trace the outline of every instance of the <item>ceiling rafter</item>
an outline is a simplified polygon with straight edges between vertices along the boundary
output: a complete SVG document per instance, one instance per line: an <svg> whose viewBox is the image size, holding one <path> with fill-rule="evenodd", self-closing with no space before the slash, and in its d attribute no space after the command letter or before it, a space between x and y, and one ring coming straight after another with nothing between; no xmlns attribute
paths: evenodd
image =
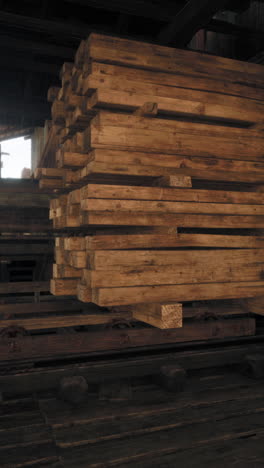
<svg viewBox="0 0 264 468"><path fill-rule="evenodd" d="M229 0L189 0L186 4L175 16L166 27L163 28L158 35L157 40L164 45L175 44L178 46L186 46L198 30L203 28L219 10L224 9L229 2Z"/></svg>

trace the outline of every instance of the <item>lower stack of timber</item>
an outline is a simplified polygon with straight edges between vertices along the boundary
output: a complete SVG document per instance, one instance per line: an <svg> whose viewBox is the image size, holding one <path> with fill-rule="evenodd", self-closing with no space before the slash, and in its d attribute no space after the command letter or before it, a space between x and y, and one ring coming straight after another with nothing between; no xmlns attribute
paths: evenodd
<svg viewBox="0 0 264 468"><path fill-rule="evenodd" d="M160 328L184 328L183 305L198 301L221 301L213 306L219 312L223 300L233 299L242 312L241 299L262 298L264 283L263 268L264 262L263 123L264 98L262 67L248 64L246 70L241 63L230 60L204 56L148 44L141 44L131 41L92 34L88 40L81 43L73 64L65 64L62 70L62 88L49 90L49 98L52 102L52 127L58 138L53 167L38 168L36 174L41 186L58 194L51 202L50 215L55 231L59 229L51 290L52 294L77 296L80 301L93 303L133 318ZM189 64L195 60L199 73Z"/></svg>

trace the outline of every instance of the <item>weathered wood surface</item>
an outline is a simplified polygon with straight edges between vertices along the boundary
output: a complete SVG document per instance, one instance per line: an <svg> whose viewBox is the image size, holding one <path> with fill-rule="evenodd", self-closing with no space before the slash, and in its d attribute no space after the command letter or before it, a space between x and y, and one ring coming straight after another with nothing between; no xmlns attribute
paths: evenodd
<svg viewBox="0 0 264 468"><path fill-rule="evenodd" d="M180 285L168 285L150 286L132 287L110 288L99 288L92 291L92 301L101 306L106 307L118 305L124 305L134 303L145 303L171 301L175 301L182 302L187 301L219 299L229 299L255 297L262 295L264 283L263 281L251 282L230 282L217 283L188 284Z"/></svg>
<svg viewBox="0 0 264 468"><path fill-rule="evenodd" d="M1 428L2 435L0 451L2 467L29 465L59 467L128 467L150 468L154 466L189 466L218 467L225 466L236 467L238 459L241 467L246 468L250 462L257 467L261 466L263 458L263 385L229 370L225 367L220 374L218 370L196 371L196 375L187 379L184 391L176 394L170 393L150 383L143 385L141 381L134 385L130 398L99 400L95 393L89 392L85 401L74 407L57 399L54 394L45 392L33 397L26 386L25 396L19 395L16 400L8 399L2 403ZM39 379L46 383L45 375L50 370L43 371L39 373Z"/></svg>
<svg viewBox="0 0 264 468"><path fill-rule="evenodd" d="M226 159L219 157L213 158L208 155L203 157L195 155L190 156L177 154L153 153L104 149L95 149L87 154L68 152L64 154L64 162L68 161L69 167L81 167L86 165L85 169L81 171L81 175L90 176L102 176L107 173L117 176L157 177L161 175L182 174L188 175L195 179L206 179L227 181L259 183L263 182L263 174L260 172L263 167L263 163L250 161L231 159Z"/></svg>
<svg viewBox="0 0 264 468"><path fill-rule="evenodd" d="M136 213L97 211L93 212L84 212L80 217L76 224L72 224L74 226L101 226L99 225L108 226L168 226L181 227L204 228L225 228L233 229L237 228L242 229L264 229L264 216L232 215L233 216L223 215L219 215L171 214L142 212ZM72 226L70 224L66 226Z"/></svg>
<svg viewBox="0 0 264 468"><path fill-rule="evenodd" d="M122 64L122 66L99 62L93 59L89 66L89 71L92 76L97 76L102 80L119 80L121 75L125 81L145 82L145 88L152 86L156 87L165 86L169 88L178 88L180 92L188 92L190 89L204 92L207 94L215 93L219 94L219 98L227 99L231 96L255 99L263 102L264 98L263 88L259 87L248 86L240 81L235 83L220 79L216 74L213 79L210 77L193 76L193 74L174 73L155 70L155 72L141 68L135 68ZM85 77L80 88L84 91L87 89ZM210 70L211 75L216 70Z"/></svg>
<svg viewBox="0 0 264 468"><path fill-rule="evenodd" d="M255 319L250 318L224 320L220 322L191 323L182 328L166 330L161 330L154 328L142 329L113 330L98 332L85 332L73 334L37 336L7 339L2 339L0 343L0 357L2 362L28 359L32 360L54 358L54 356L58 356L80 355L108 350L119 350L133 348L140 346L155 346L163 344L226 338L227 337L250 336L255 334ZM8 343L12 343L12 346L7 346Z"/></svg>
<svg viewBox="0 0 264 468"><path fill-rule="evenodd" d="M85 148L89 150L94 148L124 150L154 153L161 152L167 154L179 154L189 156L211 157L216 158L255 161L261 161L263 156L263 139L261 133L237 128L216 126L202 124L159 119L149 119L137 116L100 111L93 120L85 133L86 141Z"/></svg>
<svg viewBox="0 0 264 468"><path fill-rule="evenodd" d="M141 316L148 324L158 323L165 326L165 319L158 308L167 303L231 298L236 299L258 297L263 286L262 232L264 225L263 196L263 125L263 67L222 58L123 39L91 34L87 41L82 41L75 55L74 64L66 64L61 71L62 87L58 90L51 89L53 127L59 141L55 166L37 170L41 185L59 192L59 197L51 202L50 216L54 229L65 229L73 237L56 242L51 292L60 295L76 295L83 302L93 301L104 308L138 304ZM155 313L145 314L155 302Z"/></svg>
<svg viewBox="0 0 264 468"><path fill-rule="evenodd" d="M86 47L87 55L92 59L101 62L133 66L139 68L165 72L182 74L207 78L212 75L219 79L229 82L235 82L239 79L240 83L249 85L263 87L263 71L260 65L250 64L221 57L215 57L197 52L192 52L176 49L124 39L116 38L95 34L91 34L88 40Z"/></svg>
<svg viewBox="0 0 264 468"><path fill-rule="evenodd" d="M264 247L264 237L248 236L243 236L208 234L187 234L181 233L161 235L163 234L147 234L136 234L126 235L128 234L120 235L116 234L110 235L102 235L86 236L85 239L87 250L105 250L118 249L122 250L142 248L150 249L149 248L175 247L215 247L238 248L259 248ZM75 239L83 239L81 238L72 238Z"/></svg>
<svg viewBox="0 0 264 468"><path fill-rule="evenodd" d="M34 392L44 391L57 388L62 377L66 377L76 375L81 375L86 378L88 382L95 383L109 381L122 378L127 379L136 377L137 378L154 375L158 374L160 369L163 365L176 363L189 371L201 369L223 367L231 364L236 365L244 361L245 356L253 352L263 354L263 344L257 343L252 344L244 342L242 345L232 345L215 347L214 343L207 349L195 349L195 342L191 350L185 350L177 349L177 344L173 345L175 349L168 349L160 354L155 353L153 354L148 350L150 354L141 356L129 355L127 349L125 358L120 354L118 359L105 360L103 355L99 361L88 361L77 366L68 364L47 368L31 368L23 372L18 371L14 373L0 376L0 383L3 393L11 393L12 395L25 394L30 390Z"/></svg>

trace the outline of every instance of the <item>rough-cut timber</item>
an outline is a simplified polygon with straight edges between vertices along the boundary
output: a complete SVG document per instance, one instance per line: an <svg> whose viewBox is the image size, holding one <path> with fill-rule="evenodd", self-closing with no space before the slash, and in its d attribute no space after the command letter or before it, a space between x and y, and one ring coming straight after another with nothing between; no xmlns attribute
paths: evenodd
<svg viewBox="0 0 264 468"><path fill-rule="evenodd" d="M249 307L251 299L257 301L263 289L264 168L263 161L263 142L264 80L262 66L193 52L94 34L81 42L73 64L65 64L61 72L61 89L50 88L49 96L52 101L52 134L56 135L58 142L46 166L35 171L41 185L55 194L50 206L50 216L55 230L60 230L56 242L51 291L59 295L75 295L83 303L91 301L104 308L117 309L126 319L128 311L138 320L159 328L174 328L183 326L182 333L199 314L190 310L186 312L186 302L213 301L218 317L248 314L260 307ZM207 305L199 306L201 315L207 316ZM233 299L232 307L223 304L226 299ZM198 17L205 7L197 6Z"/></svg>

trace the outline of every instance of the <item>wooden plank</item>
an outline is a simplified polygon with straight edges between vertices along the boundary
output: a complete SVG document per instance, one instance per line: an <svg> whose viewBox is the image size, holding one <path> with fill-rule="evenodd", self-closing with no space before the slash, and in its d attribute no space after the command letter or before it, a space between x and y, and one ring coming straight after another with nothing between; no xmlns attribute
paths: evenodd
<svg viewBox="0 0 264 468"><path fill-rule="evenodd" d="M220 98L225 99L230 96L254 99L264 101L264 92L262 88L252 87L246 85L241 82L232 83L224 79L220 79L218 76L210 77L194 76L182 73L167 73L155 70L155 72L140 68L133 68L129 66L124 66L114 65L107 63L103 63L92 60L88 69L92 75L98 75L101 80L108 79L119 80L122 75L123 81L140 81L146 83L145 88L148 88L149 85L168 86L169 89L177 87L188 93L188 90L198 90L198 91L218 93ZM246 106L248 101L245 101Z"/></svg>
<svg viewBox="0 0 264 468"><path fill-rule="evenodd" d="M144 304L132 307L133 318L140 321L144 322L161 329L178 328L182 328L182 316L183 318L182 304Z"/></svg>
<svg viewBox="0 0 264 468"><path fill-rule="evenodd" d="M225 180L247 182L263 182L264 176L263 177L264 164L260 162L255 162L208 157L188 156L175 154L171 155L159 153L150 153L102 149L104 150L97 149L87 154L87 164L93 161L100 163L104 163L110 173L113 171L117 174L138 175L156 177L162 174L184 174L189 175L194 178L200 178L218 180ZM103 164L101 167L97 165L97 171L105 172Z"/></svg>
<svg viewBox="0 0 264 468"><path fill-rule="evenodd" d="M161 46L96 34L92 33L89 38L87 44L87 53L91 59L101 62L110 63L160 71L170 73L179 73L202 77L215 76L226 81L245 83L251 86L263 86L263 73L261 65L255 65L219 57L184 50L169 48Z"/></svg>
<svg viewBox="0 0 264 468"><path fill-rule="evenodd" d="M97 199L89 200L81 200L81 209L90 212L97 211L121 212L138 213L136 212L154 213L197 214L230 215L252 215L250 216L264 215L264 205L231 204L188 202L170 202L163 201L123 200L119 199L115 200L103 199Z"/></svg>
<svg viewBox="0 0 264 468"><path fill-rule="evenodd" d="M84 212L80 217L80 225L97 226L101 225L116 226L166 226L212 228L240 228L238 229L249 228L260 229L264 227L264 220L263 216L242 216L236 215L232 216L216 215L193 215L157 214L151 214L142 212L137 214L134 213L116 212L99 211L101 212Z"/></svg>
<svg viewBox="0 0 264 468"><path fill-rule="evenodd" d="M256 109L251 111L249 110L244 115L241 113L242 109L235 107L228 107L226 103L218 104L205 103L203 99L195 100L195 91L193 98L189 100L173 97L173 90L170 97L144 93L126 92L121 90L98 88L88 100L85 109L88 111L92 109L118 109L130 111L134 111L139 108L148 100L155 103L159 114L194 117L201 120L210 118L221 121L227 121L239 123L253 123L261 120L263 113L263 106L257 101ZM143 115L141 110L141 115L148 116L146 112ZM95 86L94 82L89 86ZM136 112L137 116L140 113ZM257 110L259 107L259 113Z"/></svg>
<svg viewBox="0 0 264 468"><path fill-rule="evenodd" d="M169 168L156 165L151 166L135 164L126 165L125 161L116 164L110 161L103 162L91 161L85 167L80 170L80 179L86 179L92 182L97 180L104 184L107 177L112 183L116 183L117 177L124 185L129 177L133 177L133 181L135 186L135 179L142 184L151 185L151 181L163 177L191 177L194 179L199 179L223 181L246 182L253 184L258 184L263 183L263 178L262 173L252 172L245 172L239 173L227 170L226 172L222 171L218 171L216 166L220 166L223 160L216 160L216 165L211 164L209 168L207 162L201 161L199 165L205 167L202 170L196 169L196 161L188 162L193 159L196 159L191 156L180 156L177 158L182 160L182 166L178 168L175 167ZM184 159L187 161L185 165ZM230 160L225 160L229 162Z"/></svg>
<svg viewBox="0 0 264 468"><path fill-rule="evenodd" d="M162 152L168 154L172 154L177 153L182 155L207 157L211 156L215 158L228 159L253 160L257 161L263 159L263 142L261 138L244 138L243 140L234 138L226 138L224 131L222 136L214 136L209 134L205 137L202 133L202 128L200 134L167 132L164 127L163 122L159 122L160 125L159 130L155 130L153 125L143 128L139 128L132 125L131 127L123 127L121 122L119 127L102 125L96 126L92 124L86 131L86 149L100 148L152 152ZM159 119L150 119L153 121L159 121Z"/></svg>
<svg viewBox="0 0 264 468"><path fill-rule="evenodd" d="M172 235L153 234L144 234L104 235L86 236L86 248L89 250L95 250L130 249L145 248L180 247L186 247L190 246L195 247L215 247L238 248L257 248L264 247L264 236L242 236L226 235L204 234L188 234L180 233Z"/></svg>
<svg viewBox="0 0 264 468"><path fill-rule="evenodd" d="M174 83L167 83L168 76L163 77L165 83L154 83L155 77L159 73L149 73L142 70L137 70L138 76L135 70L122 67L100 64L91 64L91 73L83 80L82 91L89 96L97 90L97 97L94 98L99 102L108 102L114 104L116 98L116 104L123 106L130 110L142 105L142 101L147 102L158 103L158 111L169 111L168 100L177 107L179 112L188 113L188 112L181 107L181 103L185 102L188 108L188 102L193 103L193 109L189 108L189 114L193 112L200 101L200 111L210 117L228 119L247 122L254 122L260 120L263 109L263 104L257 100L241 98L237 96L226 94L223 100L223 89L219 92L218 88L215 92L204 90L195 90L196 80L186 76L186 83L181 83L182 76L175 76ZM243 117L238 114L244 109L247 115ZM113 92L112 100L108 92Z"/></svg>
<svg viewBox="0 0 264 468"><path fill-rule="evenodd" d="M39 336L32 337L14 338L12 348L7 346L5 341L0 343L0 355L1 361L13 361L18 359L31 359L29 360L53 358L57 356L77 355L107 350L118 350L132 348L140 346L148 347L149 346L185 342L196 340L219 339L229 337L254 335L255 331L255 319L249 318L227 320L213 322L189 324L180 329L160 330L156 328L142 329L129 329L125 331L115 330L99 332L85 332L76 334Z"/></svg>
<svg viewBox="0 0 264 468"><path fill-rule="evenodd" d="M102 288L93 291L93 300L97 305L104 306L123 305L135 303L148 303L170 301L186 302L198 300L227 299L254 297L261 296L264 284L263 280L258 282L220 283L196 284L192 285L188 284L182 285L156 286L119 288Z"/></svg>
<svg viewBox="0 0 264 468"><path fill-rule="evenodd" d="M101 250L89 252L89 257L88 261L92 269L101 270L118 270L122 267L130 268L145 267L158 267L168 265L175 267L202 265L209 267L222 264L227 266L244 264L248 262L249 265L255 266L263 264L264 260L264 249L234 249L218 250L213 249L211 250Z"/></svg>
<svg viewBox="0 0 264 468"><path fill-rule="evenodd" d="M26 282L21 281L21 282L0 283L0 294L15 294L31 292L45 292L49 291L49 282L47 281L35 281L31 282L31 281Z"/></svg>
<svg viewBox="0 0 264 468"><path fill-rule="evenodd" d="M128 186L116 185L93 184L89 184L81 188L81 198L84 199L93 198L137 200L148 200L179 201L220 203L260 204L261 206L264 202L264 194L260 193L248 192L198 189L170 188Z"/></svg>
<svg viewBox="0 0 264 468"><path fill-rule="evenodd" d="M189 137L193 135L209 137L221 137L227 140L232 139L239 136L244 144L249 143L252 138L256 138L256 143L263 144L263 134L258 126L253 126L248 128L226 125L220 122L216 124L204 122L199 122L165 118L149 118L126 113L111 112L106 110L102 110L97 112L96 116L92 120L90 124L96 128L101 127L117 127L128 128L134 127L134 129L141 130L155 131L158 133L162 131L167 137L167 133L173 133L174 137L176 132ZM238 157L235 159L244 159Z"/></svg>
<svg viewBox="0 0 264 468"><path fill-rule="evenodd" d="M0 328L3 328L15 326L20 326L27 330L40 330L45 329L86 326L108 324L106 323L111 323L112 320L116 320L124 318L132 318L132 312L120 313L116 313L112 313L84 314L85 313L63 316L53 316L49 315L48 317L21 318L17 318L10 320L1 320L0 324Z"/></svg>
<svg viewBox="0 0 264 468"><path fill-rule="evenodd" d="M226 282L227 280L231 282L240 282L259 281L263 279L263 262L258 265L246 262L236 262L236 258L233 262L223 262L217 258L214 265L210 265L210 257L207 263L202 260L192 263L191 260L189 265L178 262L169 266L143 267L140 265L132 267L124 267L120 266L119 271L111 268L97 271L83 270L85 277L87 286L91 288L106 288L155 285L192 284Z"/></svg>

